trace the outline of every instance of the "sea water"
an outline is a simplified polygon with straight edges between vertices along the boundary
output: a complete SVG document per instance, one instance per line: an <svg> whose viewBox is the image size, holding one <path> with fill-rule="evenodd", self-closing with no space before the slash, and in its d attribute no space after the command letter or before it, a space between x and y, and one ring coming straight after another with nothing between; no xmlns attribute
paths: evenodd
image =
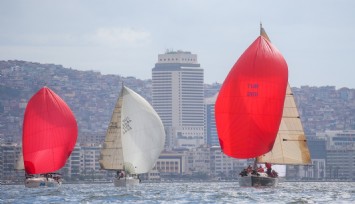
<svg viewBox="0 0 355 204"><path fill-rule="evenodd" d="M282 182L276 187L270 188L239 187L238 182L180 182L178 183L142 183L137 186L129 188L122 188L114 187L113 183L97 184L64 184L58 188L38 188L34 189L26 188L22 185L2 185L0 192L0 203L102 203L355 203L355 182Z"/></svg>

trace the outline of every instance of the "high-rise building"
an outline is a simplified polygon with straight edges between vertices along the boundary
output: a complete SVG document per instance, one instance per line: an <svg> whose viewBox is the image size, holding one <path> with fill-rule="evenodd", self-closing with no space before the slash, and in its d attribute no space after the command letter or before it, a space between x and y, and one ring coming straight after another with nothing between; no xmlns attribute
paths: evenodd
<svg viewBox="0 0 355 204"><path fill-rule="evenodd" d="M206 98L205 101L205 112L206 110L205 128L206 134L205 132L207 143L210 147L214 146L218 146L220 145L219 142L216 125L215 118L215 102L218 95L218 93L213 96L214 97Z"/></svg>
<svg viewBox="0 0 355 204"><path fill-rule="evenodd" d="M317 132L317 137L326 140L326 170L325 174L327 179L331 179L350 180L355 181L355 130L327 130L324 132Z"/></svg>
<svg viewBox="0 0 355 204"><path fill-rule="evenodd" d="M152 71L152 102L153 106L161 118L165 128L167 137L166 142L166 148L182 147L190 149L205 144L204 129L204 71L197 62L197 55L190 52L178 51L168 51L164 54L158 54L158 61Z"/></svg>
<svg viewBox="0 0 355 204"><path fill-rule="evenodd" d="M0 143L0 181L6 183L12 183L14 182L23 181L24 178L24 174L22 170L15 170L17 161L19 158L20 153L22 150L21 146L15 143Z"/></svg>

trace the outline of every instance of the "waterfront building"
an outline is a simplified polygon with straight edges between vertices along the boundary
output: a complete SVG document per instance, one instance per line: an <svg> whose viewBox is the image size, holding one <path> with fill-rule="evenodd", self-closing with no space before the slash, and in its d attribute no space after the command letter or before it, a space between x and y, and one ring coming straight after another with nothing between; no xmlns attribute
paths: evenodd
<svg viewBox="0 0 355 204"><path fill-rule="evenodd" d="M206 140L207 145L211 147L214 146L218 146L220 145L219 142L216 125L215 118L215 103L218 93L212 97L206 98L205 101L205 117L206 115L205 122L205 130Z"/></svg>
<svg viewBox="0 0 355 204"><path fill-rule="evenodd" d="M355 181L355 130L334 130L332 131L328 130L324 132L317 133L318 138L323 138L326 142L326 178L333 180L350 180Z"/></svg>
<svg viewBox="0 0 355 204"><path fill-rule="evenodd" d="M101 168L99 162L100 154L101 150L101 146L93 144L87 144L83 146L81 146L81 154L80 152L81 158L81 162L80 169L81 175L85 178L81 178L81 179L86 180L92 180L99 179L101 180L105 178L107 171L105 170L101 170Z"/></svg>
<svg viewBox="0 0 355 204"><path fill-rule="evenodd" d="M72 152L66 163L66 164L60 171L63 175L65 179L65 180L74 181L80 180L81 171L81 147L76 145Z"/></svg>
<svg viewBox="0 0 355 204"><path fill-rule="evenodd" d="M210 158L210 148L205 145L206 146L201 146L197 148L190 149L187 153L187 160L188 160L187 164L188 172L189 174L198 175L203 175L207 176L211 175Z"/></svg>
<svg viewBox="0 0 355 204"><path fill-rule="evenodd" d="M24 179L24 171L22 170L15 170L15 166L19 157L19 155L22 150L21 145L14 143L3 143L1 144L0 145L0 180L5 183L12 183L18 181L23 181Z"/></svg>
<svg viewBox="0 0 355 204"><path fill-rule="evenodd" d="M327 130L323 132L318 132L317 135L318 138L323 138L325 141L326 139L327 149L328 149L340 147L338 148L344 148L355 147L355 130Z"/></svg>
<svg viewBox="0 0 355 204"><path fill-rule="evenodd" d="M326 164L327 166L326 171L326 175L327 179L334 180L346 180L355 181L355 148L335 148L327 150L327 155Z"/></svg>
<svg viewBox="0 0 355 204"><path fill-rule="evenodd" d="M320 180L324 180L326 177L325 173L326 169L325 170L326 164L326 153L327 155L326 146L326 141L323 139L315 137L308 137L307 141L311 155L312 163L311 167L309 168L311 171L311 176L310 174L311 179Z"/></svg>
<svg viewBox="0 0 355 204"><path fill-rule="evenodd" d="M237 178L238 174L248 165L248 161L245 159L237 159L226 156L221 150L220 146L214 146L210 148L210 155L211 171L212 175L216 178L227 178L225 177L232 178Z"/></svg>
<svg viewBox="0 0 355 204"><path fill-rule="evenodd" d="M164 54L158 54L158 61L152 71L152 102L153 106L163 121L166 133L166 148L170 149L178 147L179 148L195 148L205 143L204 130L204 72L197 60L197 55L190 52L178 51L168 51Z"/></svg>
<svg viewBox="0 0 355 204"><path fill-rule="evenodd" d="M184 152L179 151L163 151L159 157L154 168L152 170L153 173L156 169L159 172L161 176L177 176L182 175L186 173L186 156Z"/></svg>

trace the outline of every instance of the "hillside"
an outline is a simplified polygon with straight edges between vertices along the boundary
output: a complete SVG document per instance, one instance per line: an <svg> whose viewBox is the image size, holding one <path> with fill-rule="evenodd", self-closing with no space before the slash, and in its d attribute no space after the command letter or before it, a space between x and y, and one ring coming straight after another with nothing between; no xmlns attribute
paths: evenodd
<svg viewBox="0 0 355 204"><path fill-rule="evenodd" d="M83 140L83 135L99 134L103 135L105 131L120 90L121 82L139 93L149 101L151 100L150 95L150 82L137 79L133 77L124 78L118 75L102 75L101 73L93 71L80 71L58 65L50 64L43 64L21 61L0 61L0 125L0 138L10 142L12 137L15 141L19 141L21 137L21 128L22 120L26 104L30 97L35 93L43 86L47 86L57 93L60 97L64 99L70 107L74 113L78 122L79 130L79 138Z"/></svg>

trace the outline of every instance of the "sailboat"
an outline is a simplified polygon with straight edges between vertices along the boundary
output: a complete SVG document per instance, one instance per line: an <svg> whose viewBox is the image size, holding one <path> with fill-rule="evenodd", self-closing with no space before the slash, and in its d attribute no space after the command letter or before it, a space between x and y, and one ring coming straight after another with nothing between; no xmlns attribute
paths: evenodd
<svg viewBox="0 0 355 204"><path fill-rule="evenodd" d="M165 139L165 133L162 121L151 105L141 96L122 84L122 88L120 94L113 111L112 117L107 130L105 139L100 156L100 165L102 169L117 171L117 175L113 180L115 186L120 187L132 186L136 185L140 182L139 175L150 171L154 166L160 154L164 147Z"/></svg>
<svg viewBox="0 0 355 204"><path fill-rule="evenodd" d="M76 120L69 106L55 93L47 87L42 87L36 94L32 96L27 105L24 116L23 127L22 147L23 161L26 177L25 182L25 186L30 188L39 187L57 187L61 185L62 181L61 174L55 173L64 166L74 147L77 139L78 129ZM21 155L19 160L21 163Z"/></svg>
<svg viewBox="0 0 355 204"><path fill-rule="evenodd" d="M219 139L223 152L227 155L235 158L244 159L255 158L254 169L258 163L289 164L302 164L310 162L309 152L301 123L297 109L288 80L288 71L287 64L280 52L271 43L265 31L261 25L260 30L260 35L238 60L231 70L222 86L216 102L216 122ZM273 175L264 173L252 172L253 173L243 174L239 179L239 186L276 186L278 182L278 177Z"/></svg>

